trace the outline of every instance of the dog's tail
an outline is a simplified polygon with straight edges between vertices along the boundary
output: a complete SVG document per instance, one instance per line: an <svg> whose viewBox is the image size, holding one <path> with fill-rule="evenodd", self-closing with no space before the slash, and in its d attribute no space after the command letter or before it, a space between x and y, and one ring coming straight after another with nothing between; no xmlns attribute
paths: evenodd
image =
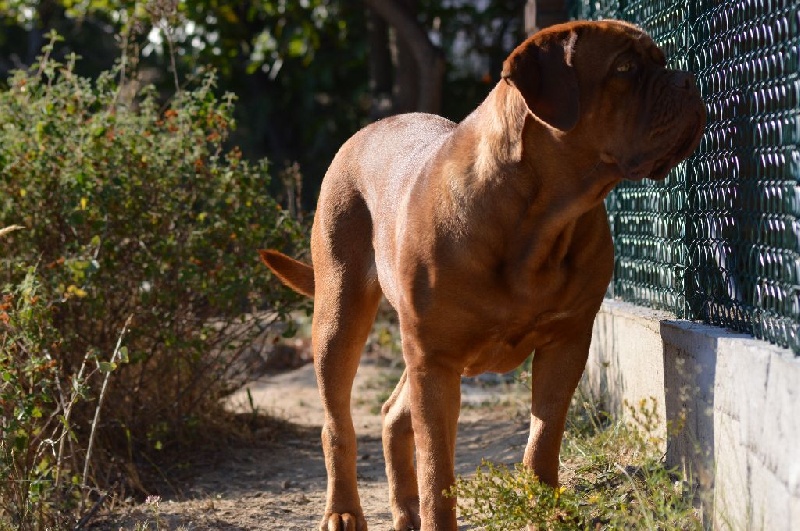
<svg viewBox="0 0 800 531"><path fill-rule="evenodd" d="M309 297L314 297L314 272L312 267L308 265L274 250L259 250L259 255L266 266L286 285L295 291Z"/></svg>

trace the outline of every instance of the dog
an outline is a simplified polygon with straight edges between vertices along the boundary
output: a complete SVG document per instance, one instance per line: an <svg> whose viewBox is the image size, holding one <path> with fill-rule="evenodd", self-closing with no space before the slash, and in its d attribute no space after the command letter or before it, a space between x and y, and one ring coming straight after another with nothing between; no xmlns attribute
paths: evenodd
<svg viewBox="0 0 800 531"><path fill-rule="evenodd" d="M705 109L692 74L667 69L664 54L641 28L621 21L581 21L552 26L523 41L505 60L501 78L478 108L458 124L434 115L415 113L386 118L361 129L340 148L323 180L311 236L312 267L271 249L259 251L265 264L290 288L314 298L312 337L315 368L325 414L322 441L328 475L327 504L319 530L367 530L356 484L356 437L350 410L351 390L361 353L382 296L397 310L406 369L382 411L384 449L394 529L456 530L455 500L442 493L454 484L454 461L461 375L511 371L533 352L530 433L523 460L544 484L558 485L559 450L570 400L585 368L594 320L613 272L613 246L603 200L620 180L662 179L697 148L705 125Z"/></svg>

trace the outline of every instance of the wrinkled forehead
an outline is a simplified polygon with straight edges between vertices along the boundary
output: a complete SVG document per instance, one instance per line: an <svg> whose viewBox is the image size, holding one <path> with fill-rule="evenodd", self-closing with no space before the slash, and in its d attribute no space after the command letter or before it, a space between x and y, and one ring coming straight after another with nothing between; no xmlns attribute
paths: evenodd
<svg viewBox="0 0 800 531"><path fill-rule="evenodd" d="M574 52L590 61L597 62L612 59L621 53L634 53L661 66L666 64L664 53L640 27L623 21L611 20L599 21L575 21L551 26L534 35L529 41L536 41L543 43L558 41L568 42L567 60L570 64Z"/></svg>
<svg viewBox="0 0 800 531"><path fill-rule="evenodd" d="M664 52L655 43L650 36L641 29L636 26L630 25L625 32L632 47L639 55L650 59L663 67L666 63L666 58Z"/></svg>
<svg viewBox="0 0 800 531"><path fill-rule="evenodd" d="M586 23L575 27L575 31L579 34L577 48L584 52L586 48L594 48L606 57L616 56L622 53L634 53L661 66L666 65L666 59L664 53L655 43L650 36L637 26L626 22L605 20L591 23ZM584 39L582 44L580 34L598 34L603 33L603 38Z"/></svg>

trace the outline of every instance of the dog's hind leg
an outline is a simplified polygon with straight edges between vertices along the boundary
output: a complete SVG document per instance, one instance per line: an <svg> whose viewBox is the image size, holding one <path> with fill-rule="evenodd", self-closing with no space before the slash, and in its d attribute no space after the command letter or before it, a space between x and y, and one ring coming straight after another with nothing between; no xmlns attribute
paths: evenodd
<svg viewBox="0 0 800 531"><path fill-rule="evenodd" d="M382 408L383 422L383 431L382 436L387 475L390 489L390 501L393 518L393 529L400 530L420 528L419 499L416 474L414 466L414 437L409 400L409 387L407 383L407 372L404 372L392 394Z"/></svg>
<svg viewBox="0 0 800 531"><path fill-rule="evenodd" d="M318 211L312 235L312 255L314 264L315 292L312 338L316 374L325 415L322 440L328 477L327 505L320 529L326 531L363 531L367 529L357 489L356 472L356 437L350 408L352 387L363 347L375 317L381 294L375 273L371 237L371 222L366 207L356 194L347 195L340 189L335 191L336 197L320 203L328 207Z"/></svg>

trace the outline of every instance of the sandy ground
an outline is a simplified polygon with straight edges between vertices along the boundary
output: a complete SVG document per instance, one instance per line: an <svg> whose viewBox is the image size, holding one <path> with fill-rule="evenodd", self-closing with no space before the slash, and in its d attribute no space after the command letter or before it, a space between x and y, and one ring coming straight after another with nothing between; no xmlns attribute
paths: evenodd
<svg viewBox="0 0 800 531"><path fill-rule="evenodd" d="M248 386L254 408L288 421L277 434L270 427L269 443L229 450L214 460L214 465L197 473L181 498L166 499L125 509L97 523L94 529L175 529L198 530L315 530L325 505L326 477L319 436L322 417L312 365L306 365L290 372L264 377ZM526 413L528 392L520 383L496 380L466 380L462 385L463 402L457 451L457 474L471 474L484 457L495 462L514 463L521 459L527 437L528 421ZM359 446L358 477L363 508L371 531L392 529L380 435L380 403L387 395L402 370L366 360L361 366L356 380L353 403ZM242 390L232 398L231 407L244 411L252 410L246 391Z"/></svg>

